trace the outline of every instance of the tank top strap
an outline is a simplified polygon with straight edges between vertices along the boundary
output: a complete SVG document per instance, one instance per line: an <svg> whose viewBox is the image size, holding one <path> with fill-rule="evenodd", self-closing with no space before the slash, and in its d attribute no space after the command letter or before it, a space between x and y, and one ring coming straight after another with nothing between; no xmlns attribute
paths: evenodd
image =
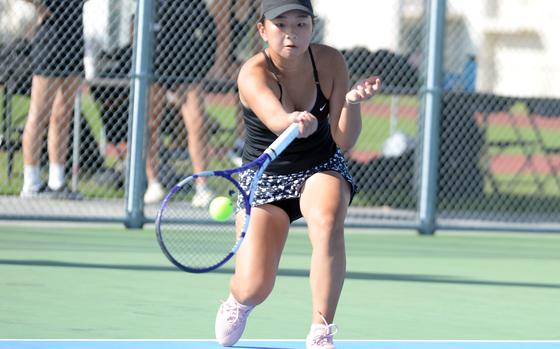
<svg viewBox="0 0 560 349"><path fill-rule="evenodd" d="M308 49L310 56L313 70L314 80L316 85L320 85L319 80L318 71L317 71L315 62L314 57L312 53L311 47L310 45Z"/></svg>
<svg viewBox="0 0 560 349"><path fill-rule="evenodd" d="M269 70L273 75L275 79L280 90L280 95L279 100L282 100L283 91L280 83L279 78L275 71L277 69L276 68L273 62L267 54L265 50L263 48L262 53L264 54L267 65L269 68Z"/></svg>

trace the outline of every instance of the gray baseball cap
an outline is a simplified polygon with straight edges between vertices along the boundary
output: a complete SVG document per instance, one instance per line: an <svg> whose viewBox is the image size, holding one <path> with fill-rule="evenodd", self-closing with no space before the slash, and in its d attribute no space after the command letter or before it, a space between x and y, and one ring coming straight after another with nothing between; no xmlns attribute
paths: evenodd
<svg viewBox="0 0 560 349"><path fill-rule="evenodd" d="M273 19L288 11L295 10L300 10L305 12L311 16L314 16L313 9L312 5L310 0L262 0L262 14L268 19Z"/></svg>

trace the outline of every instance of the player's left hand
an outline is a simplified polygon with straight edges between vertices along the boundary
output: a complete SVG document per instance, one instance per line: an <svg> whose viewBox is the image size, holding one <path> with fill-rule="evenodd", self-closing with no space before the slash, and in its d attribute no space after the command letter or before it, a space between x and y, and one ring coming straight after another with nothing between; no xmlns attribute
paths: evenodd
<svg viewBox="0 0 560 349"><path fill-rule="evenodd" d="M351 90L347 92L346 97L346 102L352 104L356 104L364 101L370 98L380 91L381 87L381 80L378 76L374 76L367 79L359 81L353 86Z"/></svg>

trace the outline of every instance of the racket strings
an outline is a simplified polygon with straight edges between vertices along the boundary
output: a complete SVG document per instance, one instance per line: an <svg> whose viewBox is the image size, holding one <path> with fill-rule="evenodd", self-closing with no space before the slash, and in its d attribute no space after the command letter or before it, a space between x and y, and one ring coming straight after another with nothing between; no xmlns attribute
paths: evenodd
<svg viewBox="0 0 560 349"><path fill-rule="evenodd" d="M224 260L235 245L237 240L235 224L235 212L223 219L217 220L210 207L212 201L225 198L235 207L238 198L242 197L239 189L235 184L235 179L229 180L221 176L206 176L205 181L205 187L211 194L203 204L197 202L195 206L193 200L197 194L196 190L197 186L194 180L189 181L179 190L172 195L166 203L159 222L159 231L158 236L168 256L175 264L179 264L188 269L203 269L212 267Z"/></svg>

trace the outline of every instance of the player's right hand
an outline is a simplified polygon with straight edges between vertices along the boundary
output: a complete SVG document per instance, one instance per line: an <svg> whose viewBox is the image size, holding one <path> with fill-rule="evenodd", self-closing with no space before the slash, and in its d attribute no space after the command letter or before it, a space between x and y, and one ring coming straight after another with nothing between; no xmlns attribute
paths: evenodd
<svg viewBox="0 0 560 349"><path fill-rule="evenodd" d="M305 138L311 135L317 130L318 124L317 118L312 114L306 111L301 112L294 112L290 114L290 117L294 123L299 123L299 134L298 138Z"/></svg>

